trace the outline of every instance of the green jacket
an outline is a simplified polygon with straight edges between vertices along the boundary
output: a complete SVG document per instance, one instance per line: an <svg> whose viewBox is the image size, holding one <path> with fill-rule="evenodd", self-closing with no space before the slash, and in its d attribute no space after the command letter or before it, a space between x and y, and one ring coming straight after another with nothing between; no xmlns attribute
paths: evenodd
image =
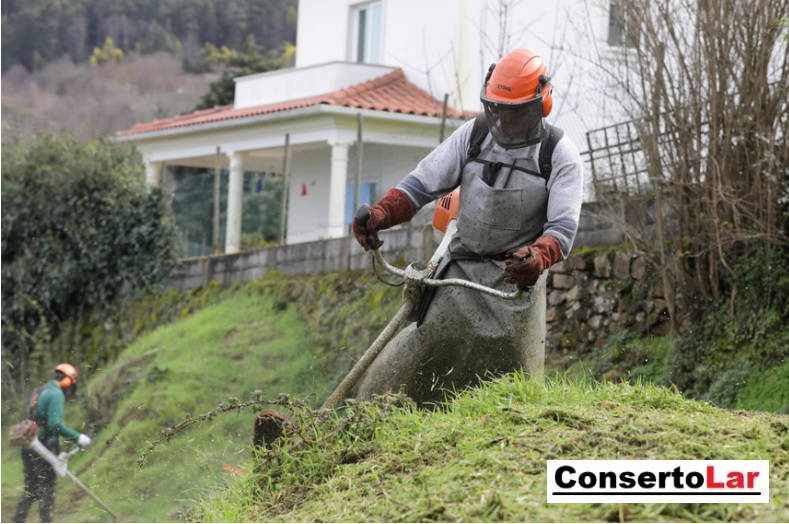
<svg viewBox="0 0 789 524"><path fill-rule="evenodd" d="M80 433L66 425L64 421L65 395L57 382L53 380L44 386L44 391L40 393L37 402L35 412L33 415L36 422L39 426L39 440L45 442L50 439L57 439L61 435L76 442L79 437Z"/></svg>

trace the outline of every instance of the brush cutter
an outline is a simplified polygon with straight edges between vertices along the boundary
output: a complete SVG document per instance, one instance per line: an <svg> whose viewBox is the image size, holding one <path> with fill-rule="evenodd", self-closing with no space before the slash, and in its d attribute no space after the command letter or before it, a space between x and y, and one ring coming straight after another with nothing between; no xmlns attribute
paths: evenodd
<svg viewBox="0 0 789 524"><path fill-rule="evenodd" d="M69 452L62 452L57 456L44 446L44 445L38 438L34 438L26 447L36 453L49 463L54 469L58 476L67 476L81 489L86 493L103 509L112 517L113 521L117 521L117 515L83 483L72 473L67 468L68 459L79 451L81 447L76 447Z"/></svg>
<svg viewBox="0 0 789 524"><path fill-rule="evenodd" d="M443 279L432 278L448 249L451 241L457 231L456 222L459 204L459 190L438 200L433 220L433 227L444 233L443 239L427 264L419 263L412 263L403 270L390 265L379 252L383 243L375 232L373 235L372 254L374 265L383 267L388 273L404 278L403 305L371 345L321 406L320 410L334 410L343 402L356 384L375 360L386 345L412 315L420 303L421 295L426 289L450 286L464 287L506 300L514 300L522 296L522 291L518 290L508 293L466 280L453 278ZM258 414L255 423L254 443L270 445L281 436L282 425L287 419L275 411L265 411ZM355 218L358 224L366 224L369 217L369 207L363 204L357 211Z"/></svg>
<svg viewBox="0 0 789 524"><path fill-rule="evenodd" d="M372 254L376 265L382 267L388 272L403 278L405 284L403 294L404 303L386 327L324 403L321 409L334 409L338 407L389 341L400 329L420 304L420 299L427 286L434 288L452 286L468 288L488 295L507 300L519 299L523 292L519 290L508 293L466 280L454 278L442 279L432 278L447 251L451 241L457 231L456 223L459 195L458 191L442 198L437 203L433 224L436 229L444 232L444 236L428 263L412 263L403 270L390 265L382 256L379 249L383 243L375 233L372 248ZM355 219L359 224L366 224L369 217L369 208L365 204L358 209Z"/></svg>

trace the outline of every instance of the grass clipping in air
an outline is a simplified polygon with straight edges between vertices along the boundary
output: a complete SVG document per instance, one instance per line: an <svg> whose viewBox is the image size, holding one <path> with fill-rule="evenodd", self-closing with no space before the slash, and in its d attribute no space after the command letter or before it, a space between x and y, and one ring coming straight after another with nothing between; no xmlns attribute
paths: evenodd
<svg viewBox="0 0 789 524"><path fill-rule="evenodd" d="M404 397L388 396L371 403L353 404L335 415L297 409L284 437L270 449L259 449L245 466L246 476L238 476L200 501L192 517L204 521L354 521L358 522L411 521L758 521L789 522L789 416L762 413L725 411L710 405L689 400L670 390L646 384L595 384L557 379L536 382L516 373L461 395L441 411L418 410ZM551 459L770 460L770 504L546 504L546 461Z"/></svg>

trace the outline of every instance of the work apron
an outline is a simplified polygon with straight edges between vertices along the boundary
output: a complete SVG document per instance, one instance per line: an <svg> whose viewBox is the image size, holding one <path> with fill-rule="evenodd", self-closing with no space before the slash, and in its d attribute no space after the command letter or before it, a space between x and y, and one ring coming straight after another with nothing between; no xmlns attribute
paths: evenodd
<svg viewBox="0 0 789 524"><path fill-rule="evenodd" d="M389 342L364 376L358 388L357 399L368 400L375 394L402 391L422 405L444 401L448 394L476 385L481 380L523 369L529 376L541 374L544 366L545 338L545 286L547 273L543 273L536 284L513 301L489 296L473 290L451 286L438 288L421 324L409 323ZM468 163L462 172L457 235L450 244L452 260L442 278L460 278L507 292L516 291L515 285L504 283L504 253L531 242L540 235L546 222L547 193L545 180L540 177L536 160L529 158L514 158L493 154L489 145L479 157L482 161ZM534 175L512 167L529 169Z"/></svg>

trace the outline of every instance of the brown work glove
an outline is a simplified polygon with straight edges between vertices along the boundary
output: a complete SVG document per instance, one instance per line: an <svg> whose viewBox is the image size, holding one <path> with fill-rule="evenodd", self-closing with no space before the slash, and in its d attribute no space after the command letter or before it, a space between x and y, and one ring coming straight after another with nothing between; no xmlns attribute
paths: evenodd
<svg viewBox="0 0 789 524"><path fill-rule="evenodd" d="M561 257L561 246L557 239L548 235L542 235L532 244L521 248L509 255L505 263L505 275L504 282L512 284L516 284L521 291L526 291L528 287L534 286L544 270L556 263Z"/></svg>
<svg viewBox="0 0 789 524"><path fill-rule="evenodd" d="M354 221L352 227L353 232L360 245L367 251L370 249L373 243L372 233L389 228L394 226L411 220L414 214L413 209L406 195L400 189L394 188L389 190L385 196L376 204L369 208L370 216L365 226L359 225Z"/></svg>

